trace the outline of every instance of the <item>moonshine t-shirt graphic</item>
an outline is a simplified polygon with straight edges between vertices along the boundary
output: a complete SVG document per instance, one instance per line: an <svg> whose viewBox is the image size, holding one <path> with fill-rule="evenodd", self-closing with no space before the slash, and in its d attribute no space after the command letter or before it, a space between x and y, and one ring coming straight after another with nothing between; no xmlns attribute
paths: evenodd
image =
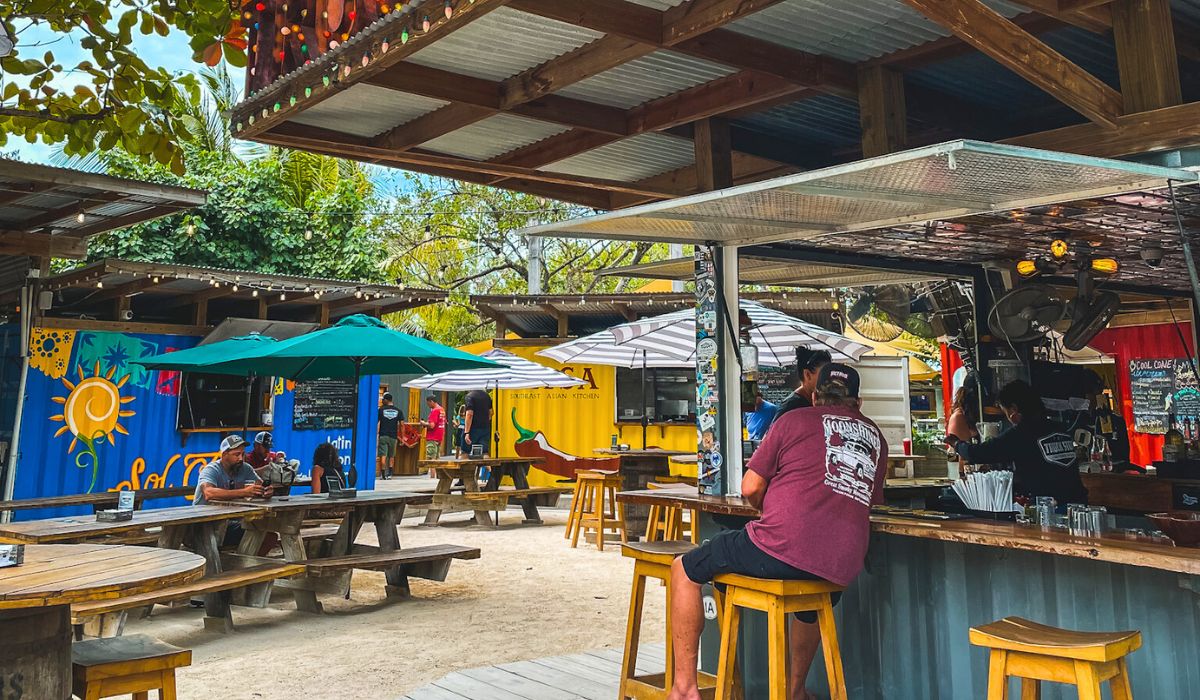
<svg viewBox="0 0 1200 700"><path fill-rule="evenodd" d="M826 454L825 464L826 468L825 484L836 493L853 499L866 506L870 505L881 445L880 435L874 426L852 417L837 415L824 415L823 420Z"/></svg>

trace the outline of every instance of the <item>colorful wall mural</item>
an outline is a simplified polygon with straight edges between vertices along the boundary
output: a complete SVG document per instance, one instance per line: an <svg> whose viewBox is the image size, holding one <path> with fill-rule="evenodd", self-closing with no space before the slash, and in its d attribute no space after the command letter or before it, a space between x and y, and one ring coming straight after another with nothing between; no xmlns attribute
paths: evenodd
<svg viewBox="0 0 1200 700"><path fill-rule="evenodd" d="M197 345L199 337L34 328L31 334L30 357L13 498L31 498L102 491L192 485L201 466L215 457L224 433L191 433L186 440L176 428L180 373L146 370L132 360ZM302 474L311 470L311 455L318 444L329 441L338 447L344 466L350 463L351 430L292 430L293 383L278 380L275 385L273 432L276 448L301 461ZM363 378L357 415L360 427L357 467L359 488L373 487L378 378ZM87 508L17 511L22 520L87 513ZM146 508L187 504L189 498L147 500ZM18 351L11 347L6 362Z"/></svg>
<svg viewBox="0 0 1200 700"><path fill-rule="evenodd" d="M531 469L529 480L532 486L552 486L578 468L613 468L607 460L599 459L594 449L610 447L612 434L617 434L619 442L641 446L641 424L634 422L616 423L616 370L612 367L596 365L562 364L535 354L544 347L504 347L510 352L586 381L579 388L502 390L494 408L500 429L500 456L540 456L546 459L547 469ZM648 445L674 450L691 451L696 449L696 429L693 423L671 425L651 425L648 430ZM460 348L468 352L479 353L491 348L491 340ZM695 465L672 465L676 473L695 476ZM422 416L428 412L422 405Z"/></svg>

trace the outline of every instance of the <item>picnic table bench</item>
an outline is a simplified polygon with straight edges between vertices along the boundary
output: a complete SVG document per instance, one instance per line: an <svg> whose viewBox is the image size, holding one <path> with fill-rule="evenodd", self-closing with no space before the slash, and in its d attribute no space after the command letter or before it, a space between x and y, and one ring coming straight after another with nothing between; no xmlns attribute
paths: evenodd
<svg viewBox="0 0 1200 700"><path fill-rule="evenodd" d="M0 512L78 506L92 506L97 510L117 506L120 491L105 491L95 493L77 494L9 500L0 500ZM140 509L145 500L184 497L193 495L196 487L192 486L164 487L134 490L135 496L135 509ZM311 486L311 480L304 479L291 484L293 488Z"/></svg>
<svg viewBox="0 0 1200 700"><path fill-rule="evenodd" d="M444 512L474 511L476 525L493 526L489 511L497 511L496 523L498 527L498 512L506 508L510 499L521 499L525 516L524 523L539 525L542 521L537 510L538 498L570 492L569 487L530 487L527 478L529 468L544 461L540 458L518 457L491 458L445 457L433 460L424 460L419 464L422 468L433 469L438 479L432 504L426 515L425 526L437 525ZM479 484L479 469L489 468L489 477L482 489ZM513 489L500 490L503 477L510 477L515 485ZM461 480L465 491L460 494L453 494L454 482Z"/></svg>

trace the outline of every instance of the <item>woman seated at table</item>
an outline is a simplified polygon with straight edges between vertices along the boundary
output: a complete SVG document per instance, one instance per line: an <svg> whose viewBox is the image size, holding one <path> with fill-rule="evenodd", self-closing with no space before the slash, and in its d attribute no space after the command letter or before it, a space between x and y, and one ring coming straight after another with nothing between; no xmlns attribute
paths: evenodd
<svg viewBox="0 0 1200 700"><path fill-rule="evenodd" d="M312 480L312 493L328 492L334 488L341 489L346 488L347 482L339 457L337 448L332 443L323 443L315 449L313 457Z"/></svg>

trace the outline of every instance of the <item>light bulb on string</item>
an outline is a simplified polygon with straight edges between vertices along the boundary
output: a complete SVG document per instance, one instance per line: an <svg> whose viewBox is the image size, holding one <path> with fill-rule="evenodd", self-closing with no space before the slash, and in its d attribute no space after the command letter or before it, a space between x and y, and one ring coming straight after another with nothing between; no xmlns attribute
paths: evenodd
<svg viewBox="0 0 1200 700"><path fill-rule="evenodd" d="M194 224L190 222L187 224L186 231L187 235L191 236L195 234L196 228Z"/></svg>
<svg viewBox="0 0 1200 700"><path fill-rule="evenodd" d="M83 224L87 218L82 210L77 213L76 219L79 224Z"/></svg>
<svg viewBox="0 0 1200 700"><path fill-rule="evenodd" d="M154 276L152 279L152 281L154 284L158 284L160 282L160 278L158 276Z"/></svg>
<svg viewBox="0 0 1200 700"><path fill-rule="evenodd" d="M313 233L311 229L307 229L304 234L305 241L306 240L311 240L313 237Z"/></svg>
<svg viewBox="0 0 1200 700"><path fill-rule="evenodd" d="M97 281L95 285L97 289L102 289L103 287L103 282L101 281Z"/></svg>
<svg viewBox="0 0 1200 700"><path fill-rule="evenodd" d="M256 289L255 288L252 292L252 297L258 297L259 295L259 291Z"/></svg>
<svg viewBox="0 0 1200 700"><path fill-rule="evenodd" d="M449 19L453 16L453 7L450 0L446 0L444 7L444 13L446 18Z"/></svg>
<svg viewBox="0 0 1200 700"><path fill-rule="evenodd" d="M278 300L281 302L286 301L286 293L281 293Z"/></svg>
<svg viewBox="0 0 1200 700"><path fill-rule="evenodd" d="M232 287L232 291L236 293L237 292L239 291L239 286L236 284L235 283Z"/></svg>
<svg viewBox="0 0 1200 700"><path fill-rule="evenodd" d="M431 22L428 16L425 16L422 23L422 28L423 32L429 32L431 27Z"/></svg>

